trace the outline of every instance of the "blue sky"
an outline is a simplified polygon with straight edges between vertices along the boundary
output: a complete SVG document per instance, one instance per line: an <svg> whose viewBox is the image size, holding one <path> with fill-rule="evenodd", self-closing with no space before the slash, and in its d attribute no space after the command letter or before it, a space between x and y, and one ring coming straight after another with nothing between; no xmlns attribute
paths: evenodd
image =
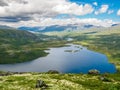
<svg viewBox="0 0 120 90"><path fill-rule="evenodd" d="M74 2L78 4L84 4L88 3L92 5L93 5L93 6L97 11L101 6L102 5L109 5L109 9L107 10L113 10L114 12L110 14L107 14L107 12L103 14L95 15L93 12L91 15L79 16L77 17L82 18L86 18L90 17L88 18L92 17L102 19L111 19L115 21L119 21L118 22L120 21L120 16L117 15L117 12L120 8L120 0L69 0L70 2ZM99 5L96 6L92 4L95 2Z"/></svg>
<svg viewBox="0 0 120 90"><path fill-rule="evenodd" d="M118 9L120 8L120 0L70 0L68 1L74 2L78 4L83 4L81 3L85 4L86 3L93 4L93 2L97 2L98 3L98 7L100 7L100 5L107 4L110 6L110 9L115 9L113 10Z"/></svg>
<svg viewBox="0 0 120 90"><path fill-rule="evenodd" d="M14 27L27 26L43 26L58 25L77 24L90 24L94 25L107 27L113 25L111 24L120 23L120 0L2 0L2 1L0 0L0 25L6 25Z"/></svg>

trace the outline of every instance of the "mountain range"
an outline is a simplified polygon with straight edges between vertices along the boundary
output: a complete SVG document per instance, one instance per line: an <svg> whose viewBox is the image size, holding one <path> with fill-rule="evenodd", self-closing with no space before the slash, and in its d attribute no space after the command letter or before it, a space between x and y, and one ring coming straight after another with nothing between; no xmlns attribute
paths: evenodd
<svg viewBox="0 0 120 90"><path fill-rule="evenodd" d="M67 25L58 25L44 26L35 26L33 27L23 26L16 28L15 28L8 26L4 25L0 25L0 29L17 29L23 31L36 32L34 33L38 32L43 33L47 32L51 32L58 31L58 32L62 31L66 31L81 30L87 30L92 28L97 29L106 28L101 26L96 26L88 24L69 24ZM113 27L120 26L120 24L112 24L111 27Z"/></svg>
<svg viewBox="0 0 120 90"><path fill-rule="evenodd" d="M92 28L97 28L95 29L102 28L106 28L101 26L96 26L88 24L69 24L67 25L60 25L62 26L58 25L46 26L47 27L43 26L39 26L31 27L23 26L18 28L18 30L24 30L32 32L44 32L42 33L47 32L60 31L65 31L65 30L69 31L76 30L84 30ZM111 27L113 27L118 25L120 24L115 24L111 25Z"/></svg>
<svg viewBox="0 0 120 90"><path fill-rule="evenodd" d="M0 25L0 29L15 29L15 28L5 25Z"/></svg>
<svg viewBox="0 0 120 90"><path fill-rule="evenodd" d="M76 30L85 30L86 29L96 27L94 28L99 28L99 26L97 26L86 24L87 25L80 24L82 25L76 24L70 24L66 25L60 25L62 26L58 25L46 26L45 28L44 26L42 27L43 26L39 27L40 26L33 27L29 27L23 26L18 28L18 30L25 30L33 32L49 32L58 31L62 31L69 30L67 31Z"/></svg>

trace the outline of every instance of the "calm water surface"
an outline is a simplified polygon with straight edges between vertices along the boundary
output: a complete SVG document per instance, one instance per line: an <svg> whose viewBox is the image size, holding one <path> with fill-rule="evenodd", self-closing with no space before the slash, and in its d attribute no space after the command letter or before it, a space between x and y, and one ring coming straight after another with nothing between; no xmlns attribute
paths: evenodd
<svg viewBox="0 0 120 90"><path fill-rule="evenodd" d="M112 73L116 72L116 69L114 65L108 62L108 61L107 57L103 54L88 50L86 47L83 47L78 45L70 44L70 46L61 47L57 48L49 48L51 49L45 52L49 52L51 54L49 54L45 57L41 57L32 61L23 63L15 64L0 64L0 70L4 71L21 72L47 72L49 70L57 70L63 73L78 73L83 72L81 73L86 73L91 69L96 69L100 71L102 73L107 72Z"/></svg>

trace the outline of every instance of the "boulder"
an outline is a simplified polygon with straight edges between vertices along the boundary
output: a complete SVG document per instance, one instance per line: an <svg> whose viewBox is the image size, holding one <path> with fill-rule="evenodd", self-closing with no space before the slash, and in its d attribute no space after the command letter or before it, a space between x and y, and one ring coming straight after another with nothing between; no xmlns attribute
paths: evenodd
<svg viewBox="0 0 120 90"><path fill-rule="evenodd" d="M89 69L88 74L96 75L100 74L100 71L99 71L95 69L91 70L90 71Z"/></svg>
<svg viewBox="0 0 120 90"><path fill-rule="evenodd" d="M36 85L35 87L38 88L47 88L49 86L47 85L46 85L44 81L40 80L37 80Z"/></svg>

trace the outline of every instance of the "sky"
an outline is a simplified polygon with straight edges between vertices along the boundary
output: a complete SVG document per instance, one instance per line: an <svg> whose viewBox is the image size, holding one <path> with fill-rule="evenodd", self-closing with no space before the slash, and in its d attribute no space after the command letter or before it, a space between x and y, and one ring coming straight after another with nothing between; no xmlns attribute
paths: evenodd
<svg viewBox="0 0 120 90"><path fill-rule="evenodd" d="M23 26L33 27L36 26L43 26L58 25L77 24L89 24L97 26L109 27L113 24L120 23L120 0L0 0L0 25L5 25L17 28Z"/></svg>

